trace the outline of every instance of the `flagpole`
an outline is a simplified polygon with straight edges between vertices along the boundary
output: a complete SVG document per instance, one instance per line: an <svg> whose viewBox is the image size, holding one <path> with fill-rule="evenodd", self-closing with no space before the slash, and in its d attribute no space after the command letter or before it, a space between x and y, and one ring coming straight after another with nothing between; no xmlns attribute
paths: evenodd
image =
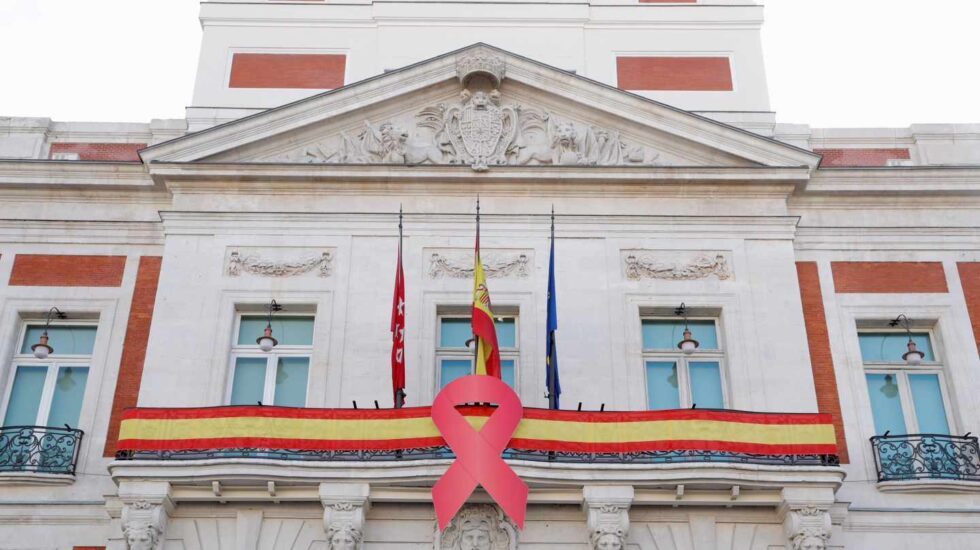
<svg viewBox="0 0 980 550"><path fill-rule="evenodd" d="M476 259L479 260L480 242L480 198L478 193L476 204L476 229L475 250L474 254ZM471 325L473 348L473 371L475 375L478 362L479 346L479 341L471 321ZM474 276L476 276L476 272L474 272Z"/></svg>
<svg viewBox="0 0 980 550"><path fill-rule="evenodd" d="M560 409L560 387L558 379L558 371L556 342L557 316L555 277L555 218L554 207L552 204L550 236L550 251L547 305L546 347L546 372L549 408L555 410Z"/></svg>
<svg viewBox="0 0 980 550"><path fill-rule="evenodd" d="M401 204L399 207L399 219L398 228L399 232L398 255L398 272L400 276L403 272L402 259L403 231L403 209ZM394 406L396 409L403 408L405 402L406 394L403 388L398 388L395 395ZM404 331L404 326L400 328Z"/></svg>

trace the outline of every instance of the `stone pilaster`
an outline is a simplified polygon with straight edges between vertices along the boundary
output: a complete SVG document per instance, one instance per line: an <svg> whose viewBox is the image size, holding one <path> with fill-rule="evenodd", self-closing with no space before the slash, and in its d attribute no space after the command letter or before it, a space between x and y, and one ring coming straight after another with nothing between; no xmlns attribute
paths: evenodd
<svg viewBox="0 0 980 550"><path fill-rule="evenodd" d="M624 548L630 525L629 513L634 497L634 490L632 486L614 486L586 485L583 489L583 507L587 516L587 524L590 546L594 550L620 550Z"/></svg>
<svg viewBox="0 0 980 550"><path fill-rule="evenodd" d="M370 489L369 484L321 483L319 489L321 503L324 507L324 527L327 533L328 545L328 550L356 550L362 547L363 531L366 513L370 505L369 497Z"/></svg>
<svg viewBox="0 0 980 550"><path fill-rule="evenodd" d="M121 525L126 550L162 550L167 525L174 506L171 496L171 490L169 482L122 482L119 487L119 500L122 504Z"/></svg>

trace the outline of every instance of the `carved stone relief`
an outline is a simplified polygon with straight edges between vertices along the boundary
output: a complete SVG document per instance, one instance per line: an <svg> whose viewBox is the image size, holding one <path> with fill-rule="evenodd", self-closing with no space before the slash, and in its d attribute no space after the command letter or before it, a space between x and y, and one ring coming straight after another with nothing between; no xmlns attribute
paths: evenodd
<svg viewBox="0 0 980 550"><path fill-rule="evenodd" d="M803 507L788 510L784 525L792 550L826 550L831 536L832 522L828 510L815 506L803 506Z"/></svg>
<svg viewBox="0 0 980 550"><path fill-rule="evenodd" d="M633 488L624 487L587 486L583 488L584 501L583 506L586 512L590 546L591 550L621 550L625 547L630 525L629 511L633 500Z"/></svg>
<svg viewBox="0 0 980 550"><path fill-rule="evenodd" d="M369 490L366 485L352 484L329 484L323 483L320 488L321 501L324 507L324 526L327 536L327 550L359 550L362 546L363 533L366 510L370 504L368 498Z"/></svg>
<svg viewBox="0 0 980 550"><path fill-rule="evenodd" d="M440 533L436 526L436 550L517 550L517 531L514 526L498 507L488 504L464 506L457 514L445 531Z"/></svg>
<svg viewBox="0 0 980 550"><path fill-rule="evenodd" d="M447 278L454 279L472 279L474 269L474 254L472 249L441 249L425 251L428 257L428 276L433 279ZM481 254L485 272L488 278L527 278L531 274L533 253L529 250L506 251L502 250L484 249Z"/></svg>
<svg viewBox="0 0 980 550"><path fill-rule="evenodd" d="M637 281L648 279L677 280L696 280L714 277L720 280L728 280L733 279L728 252L687 252L679 251L625 250L622 252L624 273L628 280Z"/></svg>
<svg viewBox="0 0 980 550"><path fill-rule="evenodd" d="M419 110L412 120L365 121L360 128L341 132L336 136L266 159L275 162L362 164L467 164L477 171L484 171L495 165L577 165L583 166L654 165L660 154L645 147L624 141L617 130L565 119L552 112L503 101L499 87L507 69L503 58L480 52L457 59L457 70L463 89L458 103L432 105ZM478 89L469 79L477 74L487 77L491 85L489 90Z"/></svg>
<svg viewBox="0 0 980 550"><path fill-rule="evenodd" d="M128 550L159 550L162 544L162 538L165 531L168 517L163 505L149 502L145 500L138 500L125 505L122 512L122 531Z"/></svg>
<svg viewBox="0 0 980 550"><path fill-rule="evenodd" d="M227 258L225 272L229 277L238 277L244 274L266 277L284 278L312 274L319 277L328 277L332 274L333 260L333 253L329 251L312 251L308 249L296 249L278 250L274 249L262 250L255 248L239 248L230 250ZM274 256L267 256L263 254L271 254Z"/></svg>

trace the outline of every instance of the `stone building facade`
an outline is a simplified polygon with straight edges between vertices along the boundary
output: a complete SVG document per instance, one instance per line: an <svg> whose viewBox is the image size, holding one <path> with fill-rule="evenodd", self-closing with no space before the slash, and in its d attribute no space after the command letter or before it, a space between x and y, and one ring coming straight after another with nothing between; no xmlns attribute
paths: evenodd
<svg viewBox="0 0 980 550"><path fill-rule="evenodd" d="M980 548L980 463L976 435L980 413L980 124L920 125L899 129L820 129L777 122L770 109L759 35L763 6L743 1L445 2L441 0L333 3L252 0L202 3L203 44L194 95L184 119L135 124L56 122L46 119L0 118L0 549L527 549L760 550ZM482 251L502 341L505 377L528 408L547 408L544 340L552 208L554 221L563 409L589 411L701 410L746 411L763 427L786 415L822 413L834 427L836 453L814 457L679 450L601 456L558 454L547 460L508 454L507 462L530 487L527 523L522 531L482 492L477 492L444 532L437 530L430 491L452 458L391 453L336 454L256 449L141 452L128 445L124 421L135 407L177 424L180 410L260 403L264 410L380 408L391 408L389 317L401 208L406 299L407 408L429 406L441 387L471 364L462 337L471 296L476 196L480 195ZM254 343L271 314L279 345L266 353ZM686 325L701 345L689 355L673 346Z"/></svg>

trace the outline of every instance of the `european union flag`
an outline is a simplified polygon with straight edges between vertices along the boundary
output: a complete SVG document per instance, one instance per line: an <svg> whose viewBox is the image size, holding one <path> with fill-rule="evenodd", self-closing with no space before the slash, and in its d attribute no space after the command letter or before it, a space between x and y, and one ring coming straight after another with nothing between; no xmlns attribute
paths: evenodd
<svg viewBox="0 0 980 550"><path fill-rule="evenodd" d="M556 339L556 332L558 327L555 276L554 214L552 210L551 229L551 244L549 269L547 318L546 335L547 348L546 367L546 381L548 392L550 409L560 409L559 401L561 390L559 379Z"/></svg>

